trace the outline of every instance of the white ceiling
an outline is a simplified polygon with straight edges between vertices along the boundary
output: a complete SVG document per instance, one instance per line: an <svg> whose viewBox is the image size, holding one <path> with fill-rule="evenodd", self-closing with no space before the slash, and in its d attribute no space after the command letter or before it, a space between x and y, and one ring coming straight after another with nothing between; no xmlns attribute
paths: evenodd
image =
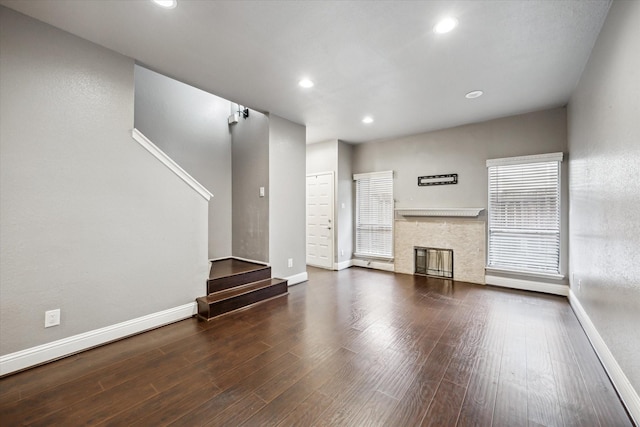
<svg viewBox="0 0 640 427"><path fill-rule="evenodd" d="M270 112L307 126L307 143L339 138L354 143L390 138L564 105L576 85L608 11L610 0L411 1L210 1L179 0L176 9L164 10L148 0L109 1L105 0L0 0L4 5L133 58L142 65L212 93L263 112ZM437 20L448 15L456 17L460 25L452 32L441 36L431 31ZM315 87L304 90L296 84L304 76L315 81ZM469 101L463 95L478 88L485 92L484 96ZM366 126L361 121L366 114L376 121Z"/></svg>

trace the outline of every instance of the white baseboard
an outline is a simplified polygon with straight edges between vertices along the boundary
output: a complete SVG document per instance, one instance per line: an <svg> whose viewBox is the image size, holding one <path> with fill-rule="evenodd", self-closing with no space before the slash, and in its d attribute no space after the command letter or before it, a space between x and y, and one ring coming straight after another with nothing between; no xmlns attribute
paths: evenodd
<svg viewBox="0 0 640 427"><path fill-rule="evenodd" d="M394 272L395 270L394 264L392 263L383 262L371 260L356 259L352 259L352 265L355 266L368 268Z"/></svg>
<svg viewBox="0 0 640 427"><path fill-rule="evenodd" d="M574 293L570 289L569 296L569 300L570 304L599 358L607 373L629 413L637 425L640 425L640 397L637 392L633 387L616 360Z"/></svg>
<svg viewBox="0 0 640 427"><path fill-rule="evenodd" d="M308 280L308 275L306 271L305 272L290 276L285 278L288 282L288 286L291 286Z"/></svg>
<svg viewBox="0 0 640 427"><path fill-rule="evenodd" d="M353 260L352 259L338 263L334 263L333 269L338 271L341 270L346 269L352 266L353 264Z"/></svg>
<svg viewBox="0 0 640 427"><path fill-rule="evenodd" d="M190 317L197 313L197 304L193 302L184 305L105 327L34 347L9 354L0 357L0 376L21 370L54 360L129 336L185 319Z"/></svg>
<svg viewBox="0 0 640 427"><path fill-rule="evenodd" d="M532 280L527 280L487 275L485 277L485 282L487 285L491 285L509 288L539 292L564 296L569 296L569 286L565 285L540 282Z"/></svg>

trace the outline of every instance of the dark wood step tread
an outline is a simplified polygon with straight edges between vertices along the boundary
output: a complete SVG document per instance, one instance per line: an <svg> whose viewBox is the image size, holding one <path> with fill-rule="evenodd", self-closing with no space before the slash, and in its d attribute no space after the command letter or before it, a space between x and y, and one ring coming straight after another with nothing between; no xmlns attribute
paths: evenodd
<svg viewBox="0 0 640 427"><path fill-rule="evenodd" d="M287 281L286 280L274 278L271 278L254 282L213 293L201 298L209 304L226 300L243 295L262 289L267 288Z"/></svg>
<svg viewBox="0 0 640 427"><path fill-rule="evenodd" d="M269 266L231 258L212 261L209 276L209 280L212 280L236 275L270 268Z"/></svg>

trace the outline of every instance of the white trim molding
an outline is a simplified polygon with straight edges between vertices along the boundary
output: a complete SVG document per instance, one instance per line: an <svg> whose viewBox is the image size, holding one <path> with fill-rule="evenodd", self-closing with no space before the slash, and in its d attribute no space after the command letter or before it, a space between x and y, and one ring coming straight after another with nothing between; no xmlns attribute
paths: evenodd
<svg viewBox="0 0 640 427"><path fill-rule="evenodd" d="M338 263L334 263L333 268L334 270L338 271L349 268L352 266L353 266L353 260L351 259Z"/></svg>
<svg viewBox="0 0 640 427"><path fill-rule="evenodd" d="M406 217L478 217L480 213L485 209L483 208L396 208L395 212L400 215Z"/></svg>
<svg viewBox="0 0 640 427"><path fill-rule="evenodd" d="M576 295L570 289L569 296L569 301L571 306L600 360L626 408L636 424L640 426L640 397L626 376L593 323L584 309Z"/></svg>
<svg viewBox="0 0 640 427"><path fill-rule="evenodd" d="M165 153L146 137L138 130L134 128L132 131L132 138L167 167L176 175L202 196L205 200L209 201L213 196L204 186L197 181L176 163Z"/></svg>
<svg viewBox="0 0 640 427"><path fill-rule="evenodd" d="M491 285L508 288L532 291L558 295L565 296L569 295L569 285L548 283L537 281L503 277L489 275L485 275L485 282L487 285Z"/></svg>
<svg viewBox="0 0 640 427"><path fill-rule="evenodd" d="M356 259L352 259L352 266L355 266L380 270L393 272L395 271L395 267L394 263L375 261L376 260Z"/></svg>
<svg viewBox="0 0 640 427"><path fill-rule="evenodd" d="M535 278L549 279L554 280L565 280L565 275L557 273L532 272L520 270L514 270L504 269L492 267L485 267L485 272L491 275L491 273L504 274L514 274L520 276Z"/></svg>
<svg viewBox="0 0 640 427"><path fill-rule="evenodd" d="M284 278L284 279L288 281L288 286L291 286L304 282L308 280L308 274L305 270L305 272L294 275Z"/></svg>
<svg viewBox="0 0 640 427"><path fill-rule="evenodd" d="M191 317L197 313L197 303L190 303L130 320L102 328L90 331L31 348L5 355L0 357L0 376L28 368L68 356L101 345L149 330L153 329Z"/></svg>
<svg viewBox="0 0 640 427"><path fill-rule="evenodd" d="M371 178L382 177L384 178L389 177L393 178L393 172L394 171L390 170L389 171L385 171L375 172L365 173L353 174L353 179L354 181L365 178Z"/></svg>
<svg viewBox="0 0 640 427"><path fill-rule="evenodd" d="M503 158L494 159L490 159L486 160L486 167L495 166L500 166L518 164L522 164L539 162L550 161L555 161L562 162L564 156L562 152L555 153L541 154L535 155L523 156Z"/></svg>

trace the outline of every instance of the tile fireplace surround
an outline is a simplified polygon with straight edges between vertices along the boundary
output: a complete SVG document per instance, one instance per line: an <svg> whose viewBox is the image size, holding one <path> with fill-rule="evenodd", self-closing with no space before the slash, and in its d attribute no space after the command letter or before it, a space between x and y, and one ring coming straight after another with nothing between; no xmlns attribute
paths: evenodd
<svg viewBox="0 0 640 427"><path fill-rule="evenodd" d="M486 239L486 220L474 218L433 217L415 217L413 218L400 218L395 220L394 241L394 255L395 273L414 274L414 247L428 247L448 249L453 249L454 257L454 280L485 284L484 276Z"/></svg>

